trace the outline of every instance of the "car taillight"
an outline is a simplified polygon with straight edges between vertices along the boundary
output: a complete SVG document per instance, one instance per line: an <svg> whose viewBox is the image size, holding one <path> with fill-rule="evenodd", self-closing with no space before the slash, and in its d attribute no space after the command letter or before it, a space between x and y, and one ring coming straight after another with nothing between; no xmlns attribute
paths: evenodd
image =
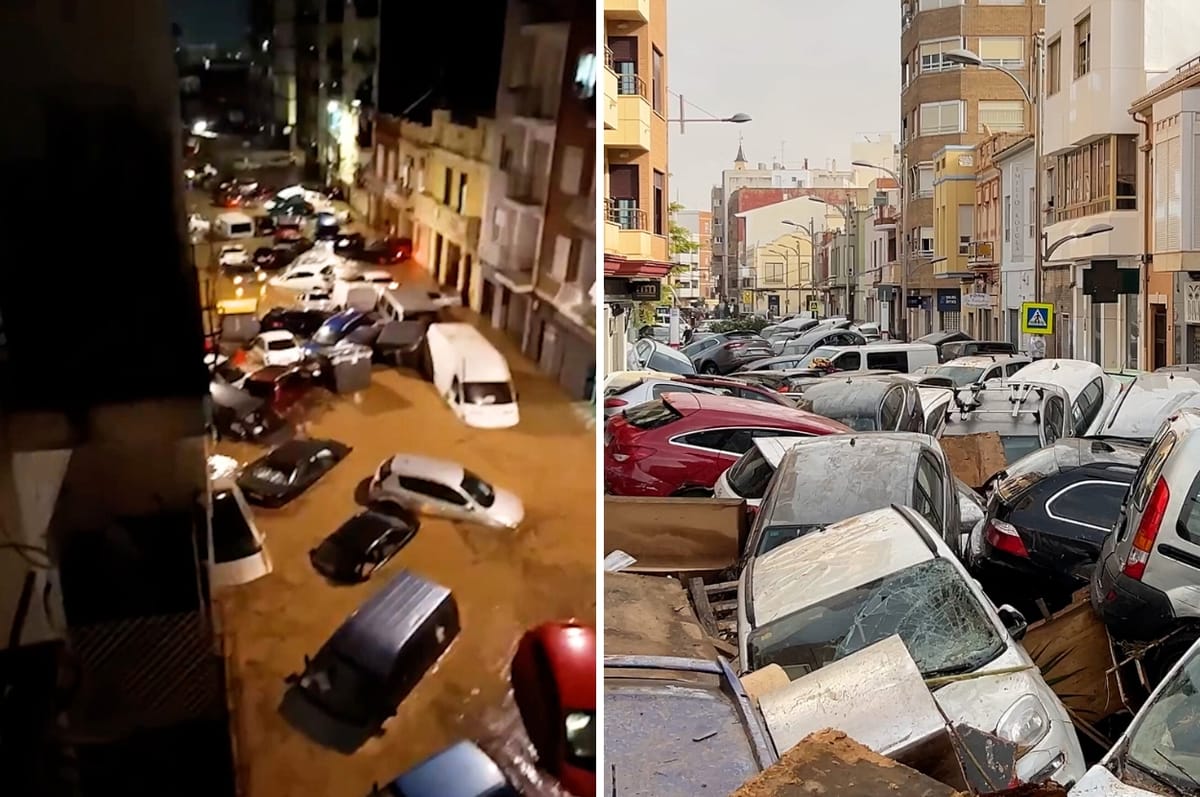
<svg viewBox="0 0 1200 797"><path fill-rule="evenodd" d="M1012 525L1003 521L993 519L988 522L985 534L986 541L995 549L1020 558L1030 558L1027 549L1016 528Z"/></svg>
<svg viewBox="0 0 1200 797"><path fill-rule="evenodd" d="M744 347L746 344L743 342L735 342L737 341L725 343L723 346L726 350L732 350Z"/></svg>
<svg viewBox="0 0 1200 797"><path fill-rule="evenodd" d="M1161 526L1170 498L1170 494L1165 478L1160 478L1150 496L1144 510L1123 569L1125 575L1138 581L1142 579L1149 556Z"/></svg>
<svg viewBox="0 0 1200 797"><path fill-rule="evenodd" d="M644 459L654 453L654 449L640 446L622 446L611 453L611 457L615 462L622 463Z"/></svg>
<svg viewBox="0 0 1200 797"><path fill-rule="evenodd" d="M627 406L628 402L619 398L612 397L605 399L604 406L605 409L616 408Z"/></svg>
<svg viewBox="0 0 1200 797"><path fill-rule="evenodd" d="M777 388L777 392L784 393L790 393L790 386L785 384L786 385L781 385Z"/></svg>

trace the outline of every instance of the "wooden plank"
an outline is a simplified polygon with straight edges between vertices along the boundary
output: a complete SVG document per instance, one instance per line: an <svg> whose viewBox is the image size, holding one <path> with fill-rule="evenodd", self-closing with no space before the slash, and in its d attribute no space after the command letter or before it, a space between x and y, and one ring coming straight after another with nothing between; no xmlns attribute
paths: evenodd
<svg viewBox="0 0 1200 797"><path fill-rule="evenodd" d="M1102 621L1094 614L1085 589L1077 592L1071 605L1047 619L1031 624L1021 642L1041 671L1045 680L1071 712L1091 725L1117 712L1124 709L1115 675L1110 672L1112 661L1107 632Z"/></svg>
<svg viewBox="0 0 1200 797"><path fill-rule="evenodd" d="M877 754L838 731L824 730L808 736L782 755L778 762L746 783L728 797L787 797L804 794L823 794L844 797L960 797L956 790L923 774Z"/></svg>
<svg viewBox="0 0 1200 797"><path fill-rule="evenodd" d="M716 572L736 564L749 529L744 501L704 498L650 498L605 496L604 539L606 553L619 549L636 558L638 563L630 570L667 570L692 574Z"/></svg>
<svg viewBox="0 0 1200 797"><path fill-rule="evenodd" d="M713 660L716 653L693 610L686 591L677 580L670 578L607 572L604 577L604 648L606 653L628 655L675 656Z"/></svg>
<svg viewBox="0 0 1200 797"><path fill-rule="evenodd" d="M713 607L710 603L707 592L701 579L697 577L689 579L688 586L688 592L698 621L707 634L711 636L718 636L718 629Z"/></svg>
<svg viewBox="0 0 1200 797"><path fill-rule="evenodd" d="M704 587L710 594L729 591L737 591L739 581L727 581L712 584L708 584Z"/></svg>

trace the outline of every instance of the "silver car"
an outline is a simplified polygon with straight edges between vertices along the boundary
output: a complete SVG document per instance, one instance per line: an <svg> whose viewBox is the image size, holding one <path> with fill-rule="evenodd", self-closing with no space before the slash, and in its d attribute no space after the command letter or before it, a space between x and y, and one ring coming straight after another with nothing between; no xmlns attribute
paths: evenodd
<svg viewBox="0 0 1200 797"><path fill-rule="evenodd" d="M495 487L457 463L416 455L399 454L386 460L377 468L369 487L368 498L370 502L390 502L414 512L497 528L517 529L524 518L524 508L520 499L509 491Z"/></svg>
<svg viewBox="0 0 1200 797"><path fill-rule="evenodd" d="M719 394L717 390L690 384L679 380L647 378L628 385L623 385L611 391L605 390L604 413L605 418L620 414L630 407L660 398L666 392L683 392Z"/></svg>

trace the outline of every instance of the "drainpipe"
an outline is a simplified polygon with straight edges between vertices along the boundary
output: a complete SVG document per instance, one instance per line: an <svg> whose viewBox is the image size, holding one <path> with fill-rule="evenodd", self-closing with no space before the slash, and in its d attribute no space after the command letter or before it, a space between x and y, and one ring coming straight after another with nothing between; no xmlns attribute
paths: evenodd
<svg viewBox="0 0 1200 797"><path fill-rule="evenodd" d="M1143 127L1143 142L1138 146L1143 155L1142 247L1143 251L1141 260L1140 275L1141 298L1138 304L1140 317L1138 320L1141 339L1139 362L1145 365L1147 370L1153 370L1155 365L1152 361L1153 333L1149 328L1151 316L1150 303L1150 271L1152 267L1152 235L1151 224L1152 216L1150 204L1153 200L1153 179L1151 154L1153 147L1150 121L1137 112L1131 112L1132 119Z"/></svg>

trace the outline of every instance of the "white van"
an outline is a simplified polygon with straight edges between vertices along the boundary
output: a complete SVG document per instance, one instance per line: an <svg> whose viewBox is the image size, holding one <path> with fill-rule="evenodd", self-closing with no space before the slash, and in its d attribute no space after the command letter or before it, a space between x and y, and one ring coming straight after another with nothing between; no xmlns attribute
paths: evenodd
<svg viewBox="0 0 1200 797"><path fill-rule="evenodd" d="M1071 421L1075 436L1081 436L1098 434L1103 422L1120 394L1120 385L1099 365L1089 361L1061 358L1044 358L1024 366L1010 375L1007 380L1012 383L1024 383L1047 384L1061 387L1066 393L1070 403Z"/></svg>
<svg viewBox="0 0 1200 797"><path fill-rule="evenodd" d="M439 393L445 398L456 415L469 426L492 429L513 427L520 421L516 393L508 365L503 355L474 327L465 323L433 323L426 333L427 371Z"/></svg>
<svg viewBox="0 0 1200 797"><path fill-rule="evenodd" d="M210 487L208 495L211 524L204 553L209 565L211 585L215 588L233 586L248 583L269 574L272 570L272 564L265 545L265 539L254 523L252 512L236 482L238 463L233 458L220 455L209 456L208 464Z"/></svg>
<svg viewBox="0 0 1200 797"><path fill-rule="evenodd" d="M398 285L394 288L389 285L380 288L376 309L380 314L391 321L420 320L436 321L442 306L438 301L439 293L423 289L414 285Z"/></svg>
<svg viewBox="0 0 1200 797"><path fill-rule="evenodd" d="M255 237L255 225L253 219L246 214L234 212L218 214L213 225L213 234L220 238L227 239L238 239Z"/></svg>
<svg viewBox="0 0 1200 797"><path fill-rule="evenodd" d="M819 346L808 354L809 364L814 359L821 358L829 360L838 372L889 371L901 373L910 373L922 367L938 364L938 350L933 344L913 343L874 343L855 346Z"/></svg>
<svg viewBox="0 0 1200 797"><path fill-rule="evenodd" d="M335 281L330 295L332 304L341 309L352 309L367 312L375 311L379 303L379 287L373 284L339 279Z"/></svg>

